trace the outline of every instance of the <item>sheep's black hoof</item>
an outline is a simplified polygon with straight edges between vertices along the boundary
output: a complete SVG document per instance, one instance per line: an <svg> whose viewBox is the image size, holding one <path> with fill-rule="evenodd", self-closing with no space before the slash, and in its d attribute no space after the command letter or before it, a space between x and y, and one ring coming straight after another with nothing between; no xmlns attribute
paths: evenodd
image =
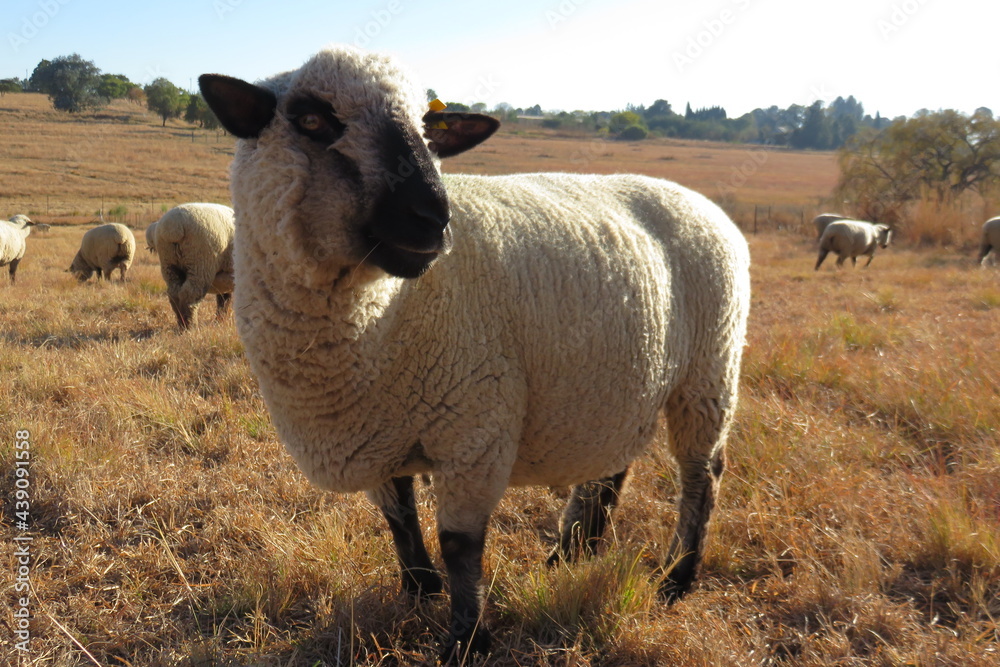
<svg viewBox="0 0 1000 667"><path fill-rule="evenodd" d="M443 583L441 578L435 570L431 569L421 569L417 570L410 570L403 573L401 580L403 592L414 598L425 599L432 595L438 594L443 591Z"/></svg>
<svg viewBox="0 0 1000 667"><path fill-rule="evenodd" d="M490 632L484 628L478 628L471 637L457 638L453 636L449 636L439 657L440 663L444 665L469 665L474 663L476 657L487 655L490 651L492 642Z"/></svg>
<svg viewBox="0 0 1000 667"><path fill-rule="evenodd" d="M660 594L668 605L672 605L682 599L693 587L693 577L675 577L671 574L664 580L659 589Z"/></svg>

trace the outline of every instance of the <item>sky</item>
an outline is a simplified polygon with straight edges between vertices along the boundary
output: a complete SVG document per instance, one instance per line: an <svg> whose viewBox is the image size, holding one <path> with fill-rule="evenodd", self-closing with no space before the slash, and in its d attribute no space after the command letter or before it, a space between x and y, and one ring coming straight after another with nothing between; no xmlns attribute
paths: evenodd
<svg viewBox="0 0 1000 667"><path fill-rule="evenodd" d="M1000 114L1000 49L995 46L1000 5L993 0L709 0L697 1L613 0L362 0L358 1L274 0L4 0L0 21L0 78L28 76L40 60L77 53L107 73L122 74L142 86L161 76L192 91L201 72L218 72L253 81L297 67L325 45L341 42L396 55L425 88L432 88L446 101L527 107L539 104L545 110L619 110L665 98L675 109L722 106L732 118L759 107L801 105L853 95L868 113L890 117L946 108L970 113L982 105Z"/></svg>

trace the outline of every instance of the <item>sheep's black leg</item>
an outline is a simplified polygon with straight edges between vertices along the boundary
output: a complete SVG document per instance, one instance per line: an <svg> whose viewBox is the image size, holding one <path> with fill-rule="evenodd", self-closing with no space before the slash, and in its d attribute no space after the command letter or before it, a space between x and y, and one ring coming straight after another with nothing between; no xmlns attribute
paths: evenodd
<svg viewBox="0 0 1000 667"><path fill-rule="evenodd" d="M369 493L369 497L381 510L386 519L393 537L394 544L400 566L402 590L412 596L423 596L438 593L442 590L442 582L428 555L422 536L415 500L412 477L399 477L392 479L377 490Z"/></svg>
<svg viewBox="0 0 1000 667"><path fill-rule="evenodd" d="M464 660L470 654L488 654L491 644L491 636L481 619L483 603L480 582L482 575L482 560L485 542L486 528L484 524L481 530L471 533L444 530L439 533L442 556L448 571L451 600L451 623L448 637L441 655L441 663Z"/></svg>
<svg viewBox="0 0 1000 667"><path fill-rule="evenodd" d="M195 323L195 312L193 307L189 304L182 303L180 299L176 295L172 294L168 291L168 299L176 318L179 329L183 330L187 329Z"/></svg>
<svg viewBox="0 0 1000 667"><path fill-rule="evenodd" d="M713 510L725 464L724 450L720 450L710 460L692 459L680 461L681 495L679 506L678 524L668 553L667 566L671 566L661 590L669 601L675 601L688 592L693 584L704 553L705 538L711 514Z"/></svg>
<svg viewBox="0 0 1000 667"><path fill-rule="evenodd" d="M573 490L569 501L560 519L560 540L546 561L551 566L563 559L575 561L581 553L593 555L617 504L628 472L628 468L615 475L578 485Z"/></svg>
<svg viewBox="0 0 1000 667"><path fill-rule="evenodd" d="M823 262L827 256L830 250L821 249L819 252L818 259L815 266L815 270L818 270Z"/></svg>
<svg viewBox="0 0 1000 667"><path fill-rule="evenodd" d="M16 273L17 269L20 259L15 259L10 263L9 268L9 273L11 282L13 285L16 281Z"/></svg>
<svg viewBox="0 0 1000 667"><path fill-rule="evenodd" d="M232 294L230 293L216 294L217 308L217 317L221 319L225 315L229 312Z"/></svg>

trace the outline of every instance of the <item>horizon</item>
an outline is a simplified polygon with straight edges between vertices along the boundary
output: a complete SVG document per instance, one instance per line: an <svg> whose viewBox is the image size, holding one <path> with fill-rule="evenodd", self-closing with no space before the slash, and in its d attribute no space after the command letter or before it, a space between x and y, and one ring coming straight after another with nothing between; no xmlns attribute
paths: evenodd
<svg viewBox="0 0 1000 667"><path fill-rule="evenodd" d="M482 2L444 2L428 8L403 0L384 0L341 6L336 2L317 7L306 0L287 0L278 12L258 0L181 0L168 6L127 4L114 0L85 4L67 0L15 0L0 22L0 78L29 76L39 61L77 53L107 74L122 74L142 86L161 76L191 92L200 73L219 72L254 81L300 66L312 54L331 43L345 43L396 56L424 88L432 88L446 101L527 108L539 104L544 111L614 111L666 99L675 111L721 106L732 119L758 108L800 106L853 96L870 116L909 117L921 110L953 109L968 114L981 107L1000 109L1000 91L970 84L977 73L995 71L1000 57L990 46L992 22L968 19L997 12L983 0L959 0L944 6L920 0L866 3L861 0L807 7L789 0L719 0L710 5L666 7L648 0L557 0L542 6L511 0L499 9ZM945 59L934 45L959 42L962 48L958 63ZM274 35L296 35L295 40L274 39ZM151 38L145 31L154 26L158 35Z"/></svg>

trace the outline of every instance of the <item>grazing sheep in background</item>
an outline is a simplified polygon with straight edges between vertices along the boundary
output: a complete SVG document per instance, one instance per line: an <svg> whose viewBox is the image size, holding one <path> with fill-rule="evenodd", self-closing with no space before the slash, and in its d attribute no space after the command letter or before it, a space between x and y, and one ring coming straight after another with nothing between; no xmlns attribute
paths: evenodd
<svg viewBox="0 0 1000 667"><path fill-rule="evenodd" d="M154 220L145 230L145 235L147 250L152 253L156 253L155 238L155 232L157 223Z"/></svg>
<svg viewBox="0 0 1000 667"><path fill-rule="evenodd" d="M8 221L3 221L0 225L0 268L8 265L11 284L16 283L16 274L18 266L26 251L26 239L29 234L34 223L25 215L17 214Z"/></svg>
<svg viewBox="0 0 1000 667"><path fill-rule="evenodd" d="M848 219L846 216L842 216L838 214L826 213L818 215L813 219L813 223L817 231L817 241L821 238L825 229L831 222Z"/></svg>
<svg viewBox="0 0 1000 667"><path fill-rule="evenodd" d="M819 254L815 267L817 271L830 251L838 253L837 267L841 267L848 256L852 261L852 265L856 267L856 258L861 255L867 255L869 259L865 265L866 269L871 263L877 246L885 248L889 245L892 233L887 225L855 220L838 220L828 224L820 240Z"/></svg>
<svg viewBox="0 0 1000 667"><path fill-rule="evenodd" d="M80 282L86 281L96 272L98 280L105 276L110 282L112 270L120 269L120 279L124 282L135 253L136 243L133 234L125 225L118 223L108 223L89 230L82 236L80 249L72 261L69 271L75 275Z"/></svg>
<svg viewBox="0 0 1000 667"><path fill-rule="evenodd" d="M382 510L394 538L404 590L415 595L439 592L443 586L424 546L414 499L412 476L430 472L436 492L438 533L451 594L452 619L442 658L489 651L490 635L482 615L482 559L489 517L509 485L577 485L572 493L550 563L591 551L607 523L631 464L653 441L661 413L671 430L670 447L680 467L679 523L668 554L665 593L674 599L688 590L695 577L725 461L724 448L734 409L750 294L749 255L744 237L720 209L704 197L675 184L641 176L534 174L499 177L441 175L438 161L485 141L499 123L483 115L424 111L421 96L389 59L349 49L330 49L292 71L256 85L215 74L200 77L201 92L228 131L240 138L231 171L231 189L238 222L235 250L237 328L280 438L308 478L323 489L364 492Z"/></svg>
<svg viewBox="0 0 1000 667"><path fill-rule="evenodd" d="M180 329L186 329L197 323L197 305L209 293L216 295L217 317L221 318L228 311L233 289L233 245L234 223L233 209L223 205L204 203L190 203L177 206L166 212L155 224L155 247L159 258L162 276L167 285L168 298Z"/></svg>
<svg viewBox="0 0 1000 667"><path fill-rule="evenodd" d="M992 250L994 258L1000 251L1000 216L989 219L985 222L982 228L982 237L978 259L978 263L985 268L986 265L986 259Z"/></svg>

